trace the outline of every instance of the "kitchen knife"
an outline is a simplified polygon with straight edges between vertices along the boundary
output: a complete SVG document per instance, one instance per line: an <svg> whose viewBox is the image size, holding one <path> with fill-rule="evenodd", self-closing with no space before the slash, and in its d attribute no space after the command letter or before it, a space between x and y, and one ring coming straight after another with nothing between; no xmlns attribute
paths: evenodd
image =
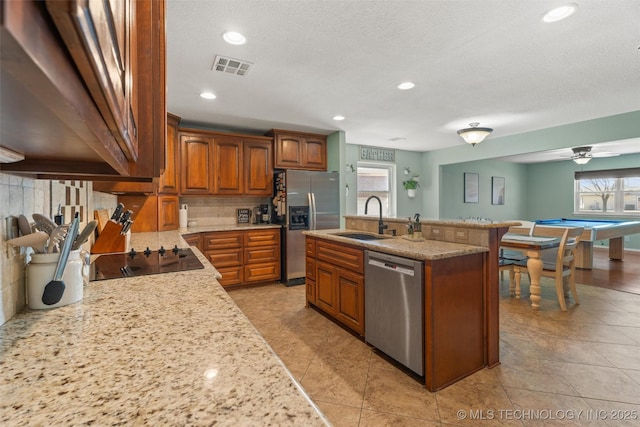
<svg viewBox="0 0 640 427"><path fill-rule="evenodd" d="M124 205L123 203L119 203L117 207L115 209L110 219L114 221L119 222L122 212L124 209Z"/></svg>
<svg viewBox="0 0 640 427"><path fill-rule="evenodd" d="M119 220L120 223L124 225L131 217L133 213L131 210L127 210L126 212L122 214Z"/></svg>
<svg viewBox="0 0 640 427"><path fill-rule="evenodd" d="M125 235L129 230L134 220L128 219L126 223L123 226L120 234Z"/></svg>

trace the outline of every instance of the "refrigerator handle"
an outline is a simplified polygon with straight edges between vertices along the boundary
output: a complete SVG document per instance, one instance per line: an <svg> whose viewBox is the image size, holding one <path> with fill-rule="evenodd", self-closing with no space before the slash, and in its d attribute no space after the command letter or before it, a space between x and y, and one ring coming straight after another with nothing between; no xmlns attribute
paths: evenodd
<svg viewBox="0 0 640 427"><path fill-rule="evenodd" d="M314 193L308 193L309 202L310 210L310 230L316 230L316 219L317 221L316 212L317 214L316 208L315 197Z"/></svg>

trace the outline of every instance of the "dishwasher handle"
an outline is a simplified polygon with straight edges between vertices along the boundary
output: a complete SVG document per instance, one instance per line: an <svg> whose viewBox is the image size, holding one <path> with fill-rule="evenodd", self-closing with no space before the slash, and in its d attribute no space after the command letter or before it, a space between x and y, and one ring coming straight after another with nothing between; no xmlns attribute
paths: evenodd
<svg viewBox="0 0 640 427"><path fill-rule="evenodd" d="M415 270L412 268L382 260L379 260L371 257L368 262L368 264L376 267L392 271L397 273L411 276L415 276Z"/></svg>

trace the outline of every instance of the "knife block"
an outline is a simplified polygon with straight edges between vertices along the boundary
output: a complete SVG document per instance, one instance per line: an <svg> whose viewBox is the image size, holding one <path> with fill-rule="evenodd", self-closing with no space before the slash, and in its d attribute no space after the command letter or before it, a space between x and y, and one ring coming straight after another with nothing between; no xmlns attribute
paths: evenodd
<svg viewBox="0 0 640 427"><path fill-rule="evenodd" d="M125 234L121 234L122 226L123 225L110 220L105 225L102 231L99 235L91 249L91 254L120 253L126 252L129 245L130 237L130 231Z"/></svg>

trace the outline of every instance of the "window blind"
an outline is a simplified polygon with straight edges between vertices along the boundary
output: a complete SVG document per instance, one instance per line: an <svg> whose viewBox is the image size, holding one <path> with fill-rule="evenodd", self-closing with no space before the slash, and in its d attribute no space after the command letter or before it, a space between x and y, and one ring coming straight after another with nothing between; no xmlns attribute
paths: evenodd
<svg viewBox="0 0 640 427"><path fill-rule="evenodd" d="M614 169L591 171L575 171L575 180L586 179L613 178L640 177L640 168L627 168L623 169Z"/></svg>

